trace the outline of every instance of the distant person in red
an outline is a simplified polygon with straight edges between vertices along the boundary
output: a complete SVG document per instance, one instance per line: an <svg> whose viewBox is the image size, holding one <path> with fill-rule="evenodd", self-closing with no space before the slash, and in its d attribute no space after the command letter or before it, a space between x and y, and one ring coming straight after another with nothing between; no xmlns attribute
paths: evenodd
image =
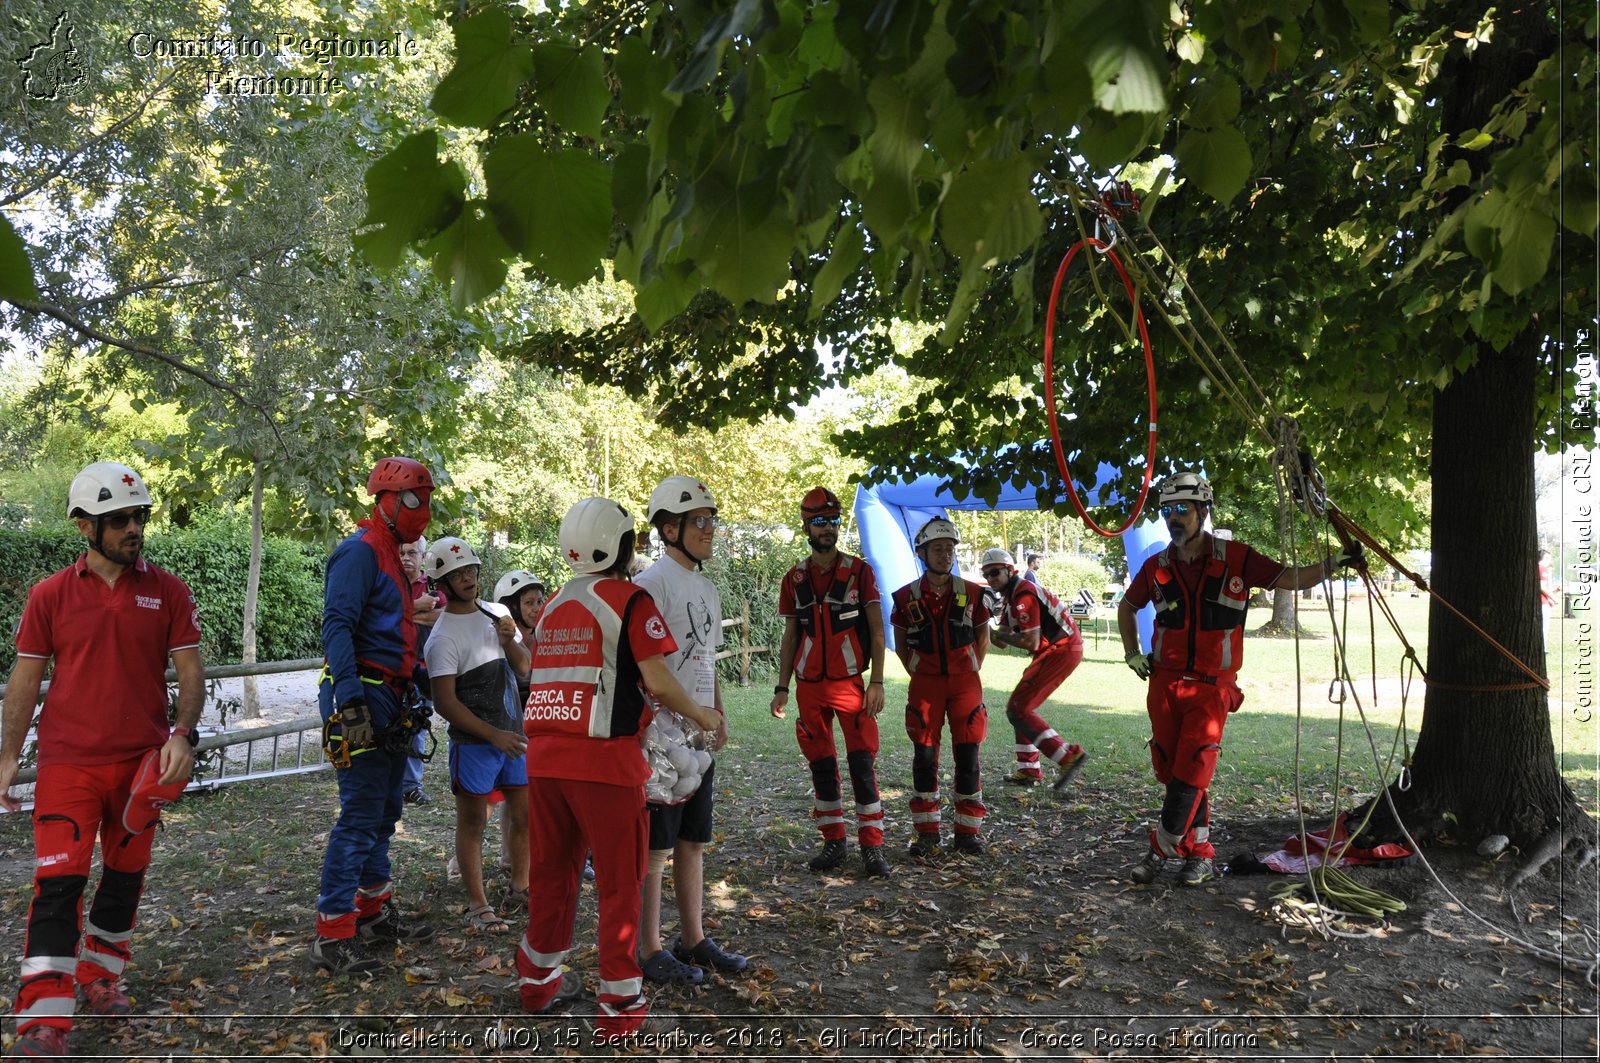
<svg viewBox="0 0 1600 1063"><path fill-rule="evenodd" d="M1214 877L1214 849L1209 841L1209 784L1215 770L1226 720L1244 701L1235 681L1244 653L1243 628L1252 588L1303 590L1327 578L1337 568L1362 562L1360 545L1326 561L1292 569L1237 541L1219 539L1203 529L1214 499L1209 483L1195 472L1181 472L1168 478L1159 486L1159 513L1170 529L1171 545L1144 561L1118 607L1118 621L1128 665L1149 684L1147 706L1152 732L1150 749L1156 779L1167 789L1157 827L1151 832L1148 852L1130 873L1135 884L1153 882L1170 859L1182 859L1178 884L1195 887ZM1149 602L1156 608L1153 648L1147 656L1139 646L1136 612Z"/></svg>
<svg viewBox="0 0 1600 1063"><path fill-rule="evenodd" d="M16 636L16 664L7 686L0 723L0 805L15 813L21 804L9 795L48 663L55 660L54 676L39 717L33 823L36 870L16 1006L18 1038L8 1058L67 1057L77 993L95 1016L123 1016L132 1010L121 985L162 802L175 799L189 779L204 690L197 611L188 585L142 558L152 500L139 474L123 464L99 461L82 469L69 488L68 512L89 543L76 562L32 587ZM81 906L98 837L103 866L87 920ZM169 656L179 678L176 726L170 723L165 673Z"/></svg>
<svg viewBox="0 0 1600 1063"><path fill-rule="evenodd" d="M636 537L631 514L612 500L597 497L581 500L567 513L557 533L562 554L575 574L546 604L535 627L529 698L524 712L530 808L530 923L515 959L522 1006L538 1014L582 993L582 977L561 969L570 948L585 854L592 852L598 898L599 966L597 1033L605 1041L670 1030L670 1019L650 1016L636 952L650 833L644 786L651 774L639 739L652 717L649 697L708 731L721 725L719 713L697 704L675 679L665 656L678 648L649 593L626 579Z"/></svg>
<svg viewBox="0 0 1600 1063"><path fill-rule="evenodd" d="M841 784L833 728L836 717L844 734L865 875L873 878L891 873L883 851L883 810L875 774L875 759L880 745L877 718L883 707L884 632L875 573L865 561L837 550L842 508L834 493L817 486L801 499L800 518L812 553L786 574L779 593L779 612L787 622L781 644L777 686L769 709L773 718L784 719L791 673L798 682L796 738L811 770L815 796L813 816L823 839L823 847L807 864L813 870L829 870L844 864L847 854ZM871 679L863 685L862 673L870 667Z"/></svg>
<svg viewBox="0 0 1600 1063"><path fill-rule="evenodd" d="M894 592L892 617L897 653L910 677L905 721L913 747L911 812L916 835L908 854L917 860L936 856L940 850L939 746L945 720L949 722L954 763L954 850L975 857L985 852L978 835L985 815L980 774L980 748L987 732L987 715L979 671L988 648L989 614L980 585L953 577L955 550L961 539L951 521L935 517L917 532L913 545L925 566L924 576Z"/></svg>
<svg viewBox="0 0 1600 1063"><path fill-rule="evenodd" d="M1052 693L1076 668L1083 658L1083 639L1077 627L1052 591L1019 576L1011 555L1005 549L993 548L984 553L981 570L989 587L1000 597L999 622L991 637L996 645L1018 647L1033 656L1007 703L1006 715L1014 730L1017 770L1005 780L1010 785L1032 786L1042 782L1041 753L1057 763L1056 789L1064 788L1082 767L1087 755L1079 744L1067 744L1037 711Z"/></svg>

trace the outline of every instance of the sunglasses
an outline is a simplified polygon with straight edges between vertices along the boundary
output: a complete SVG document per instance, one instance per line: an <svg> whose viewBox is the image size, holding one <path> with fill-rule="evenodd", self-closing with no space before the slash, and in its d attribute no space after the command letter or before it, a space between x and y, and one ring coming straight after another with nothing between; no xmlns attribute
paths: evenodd
<svg viewBox="0 0 1600 1063"><path fill-rule="evenodd" d="M117 531L124 529L132 521L143 527L147 524L151 516L151 508L147 506L128 511L104 515L101 519L105 527Z"/></svg>
<svg viewBox="0 0 1600 1063"><path fill-rule="evenodd" d="M683 518L686 524L700 530L704 530L708 528L715 529L718 525L718 519L716 515L698 515Z"/></svg>
<svg viewBox="0 0 1600 1063"><path fill-rule="evenodd" d="M812 527L838 527L841 523L841 518L836 516L830 517L817 516L809 519L808 524Z"/></svg>
<svg viewBox="0 0 1600 1063"><path fill-rule="evenodd" d="M416 492L412 490L406 490L399 493L399 500L401 505L405 508L411 510L415 510L420 508L427 504L427 500Z"/></svg>
<svg viewBox="0 0 1600 1063"><path fill-rule="evenodd" d="M1008 570L1000 567L995 567L988 569L982 570L982 574L985 579L992 579L1001 576L1006 575Z"/></svg>
<svg viewBox="0 0 1600 1063"><path fill-rule="evenodd" d="M1169 505L1164 505L1159 508L1159 512L1162 518L1170 517L1174 513L1182 516L1188 514L1192 508L1189 503L1176 503Z"/></svg>

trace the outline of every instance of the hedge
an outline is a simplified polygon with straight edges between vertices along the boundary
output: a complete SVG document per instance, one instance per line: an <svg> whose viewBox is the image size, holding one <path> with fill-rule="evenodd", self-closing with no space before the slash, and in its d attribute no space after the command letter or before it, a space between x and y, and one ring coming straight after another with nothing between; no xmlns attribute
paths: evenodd
<svg viewBox="0 0 1600 1063"><path fill-rule="evenodd" d="M207 663L236 663L242 654L243 608L249 556L249 532L239 528L211 526L200 529L169 530L153 534L145 550L151 561L185 580L194 592L201 616L203 657ZM319 656L324 556L321 549L280 537L268 537L264 543L260 592L257 613L258 659L265 661ZM83 538L73 530L0 530L0 623L9 634L15 632L30 586L51 573L73 563L83 548ZM9 675L16 656L13 638L0 641L0 671Z"/></svg>

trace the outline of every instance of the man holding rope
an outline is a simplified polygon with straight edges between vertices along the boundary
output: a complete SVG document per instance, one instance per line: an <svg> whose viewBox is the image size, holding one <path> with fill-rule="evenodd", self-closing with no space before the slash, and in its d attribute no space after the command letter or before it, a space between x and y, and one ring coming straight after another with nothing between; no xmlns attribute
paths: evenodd
<svg viewBox="0 0 1600 1063"><path fill-rule="evenodd" d="M1171 545L1145 561L1118 606L1118 623L1129 667L1149 684L1147 707L1152 729L1150 749L1156 779L1166 787L1165 800L1147 852L1130 873L1135 884L1153 883L1170 859L1181 859L1178 884L1195 887L1214 877L1214 849L1209 840L1209 784L1216 768L1225 721L1244 701L1235 679L1242 660L1244 622L1252 588L1302 590L1318 584L1336 569L1361 563L1360 543L1320 562L1296 568L1286 567L1241 542L1221 539L1204 530L1214 497L1207 480L1194 472L1182 472L1169 477L1159 486L1159 511L1171 534ZM1152 651L1147 655L1139 647L1135 613L1147 603L1154 603L1156 614Z"/></svg>

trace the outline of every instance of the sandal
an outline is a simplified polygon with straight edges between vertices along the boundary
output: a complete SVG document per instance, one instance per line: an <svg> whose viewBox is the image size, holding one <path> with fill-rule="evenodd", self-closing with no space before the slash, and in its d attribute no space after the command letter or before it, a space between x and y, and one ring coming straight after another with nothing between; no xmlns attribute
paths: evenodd
<svg viewBox="0 0 1600 1063"><path fill-rule="evenodd" d="M474 929L482 933L501 934L510 932L510 924L496 912L492 905L485 905L467 909L464 915L464 925L469 929Z"/></svg>
<svg viewBox="0 0 1600 1063"><path fill-rule="evenodd" d="M499 910L510 913L528 910L529 902L529 892L526 887L521 889L509 888L501 898L498 906Z"/></svg>

